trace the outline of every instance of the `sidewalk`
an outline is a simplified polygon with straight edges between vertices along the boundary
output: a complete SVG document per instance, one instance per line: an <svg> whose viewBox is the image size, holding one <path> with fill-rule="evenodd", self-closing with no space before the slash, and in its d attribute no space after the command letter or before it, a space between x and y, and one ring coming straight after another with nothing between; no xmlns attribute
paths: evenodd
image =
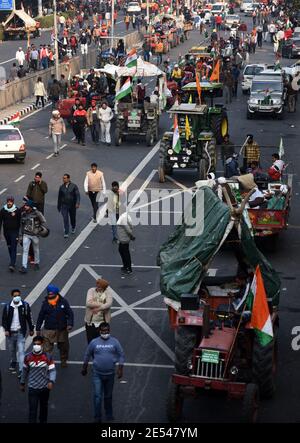
<svg viewBox="0 0 300 443"><path fill-rule="evenodd" d="M35 97L33 96L23 100L23 101L2 110L0 110L0 125L10 124L9 123L9 122L16 118L21 118L24 116L37 109L35 105ZM45 104L49 103L49 99L45 98Z"/></svg>

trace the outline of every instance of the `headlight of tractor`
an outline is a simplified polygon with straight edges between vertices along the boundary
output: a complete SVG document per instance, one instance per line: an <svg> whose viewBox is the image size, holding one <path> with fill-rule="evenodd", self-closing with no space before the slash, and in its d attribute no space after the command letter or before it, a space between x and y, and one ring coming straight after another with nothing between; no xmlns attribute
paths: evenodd
<svg viewBox="0 0 300 443"><path fill-rule="evenodd" d="M273 99L273 104L276 105L280 105L281 104L281 100L279 99Z"/></svg>
<svg viewBox="0 0 300 443"><path fill-rule="evenodd" d="M258 102L258 100L254 98L250 98L249 100L249 104L257 104Z"/></svg>
<svg viewBox="0 0 300 443"><path fill-rule="evenodd" d="M173 150L171 149L170 149L167 151L169 155L172 155L173 154Z"/></svg>

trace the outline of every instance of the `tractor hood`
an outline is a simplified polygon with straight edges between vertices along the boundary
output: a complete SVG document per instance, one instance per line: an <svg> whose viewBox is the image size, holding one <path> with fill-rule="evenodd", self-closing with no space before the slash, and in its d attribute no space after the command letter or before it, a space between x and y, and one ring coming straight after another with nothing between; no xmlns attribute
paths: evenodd
<svg viewBox="0 0 300 443"><path fill-rule="evenodd" d="M196 293L202 280L206 276L207 270L211 260L234 227L233 226L229 207L218 198L210 187L204 187L196 191L191 201L185 209L182 224L177 226L174 232L165 243L161 246L158 258L158 262L161 268L160 286L162 295L179 302L182 294ZM240 225L241 248L245 259L253 270L259 265L261 270L268 298L275 306L279 304L280 282L278 275L257 247L246 223L242 217Z"/></svg>

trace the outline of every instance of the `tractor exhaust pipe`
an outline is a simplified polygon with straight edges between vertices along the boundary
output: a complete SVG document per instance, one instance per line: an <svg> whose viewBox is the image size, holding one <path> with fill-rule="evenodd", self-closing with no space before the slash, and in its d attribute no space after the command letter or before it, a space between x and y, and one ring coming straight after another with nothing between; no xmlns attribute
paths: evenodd
<svg viewBox="0 0 300 443"><path fill-rule="evenodd" d="M210 306L208 303L204 302L203 313L203 335L205 338L209 338L210 334Z"/></svg>

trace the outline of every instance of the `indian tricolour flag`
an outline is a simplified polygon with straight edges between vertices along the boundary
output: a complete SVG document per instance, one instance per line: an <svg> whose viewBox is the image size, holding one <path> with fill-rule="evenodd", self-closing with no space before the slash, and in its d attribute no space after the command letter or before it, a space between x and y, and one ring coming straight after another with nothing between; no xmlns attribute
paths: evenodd
<svg viewBox="0 0 300 443"><path fill-rule="evenodd" d="M123 85L117 93L115 99L117 101L118 101L132 92L132 86L131 81L129 76Z"/></svg>
<svg viewBox="0 0 300 443"><path fill-rule="evenodd" d="M17 112L11 116L8 122L8 124L15 125L19 123L20 121L20 115L19 111Z"/></svg>
<svg viewBox="0 0 300 443"><path fill-rule="evenodd" d="M133 49L127 54L127 58L125 62L125 66L128 68L137 67L137 54L136 49Z"/></svg>
<svg viewBox="0 0 300 443"><path fill-rule="evenodd" d="M252 311L250 324L254 329L257 335L257 337L261 345L264 346L268 344L273 338L273 330L270 313L268 307L267 298L264 285L263 280L259 266L257 266L253 280L250 289L247 301L247 305Z"/></svg>
<svg viewBox="0 0 300 443"><path fill-rule="evenodd" d="M174 152L179 153L181 150L181 145L179 132L177 115L175 115L174 124L174 128L172 144L172 148Z"/></svg>

